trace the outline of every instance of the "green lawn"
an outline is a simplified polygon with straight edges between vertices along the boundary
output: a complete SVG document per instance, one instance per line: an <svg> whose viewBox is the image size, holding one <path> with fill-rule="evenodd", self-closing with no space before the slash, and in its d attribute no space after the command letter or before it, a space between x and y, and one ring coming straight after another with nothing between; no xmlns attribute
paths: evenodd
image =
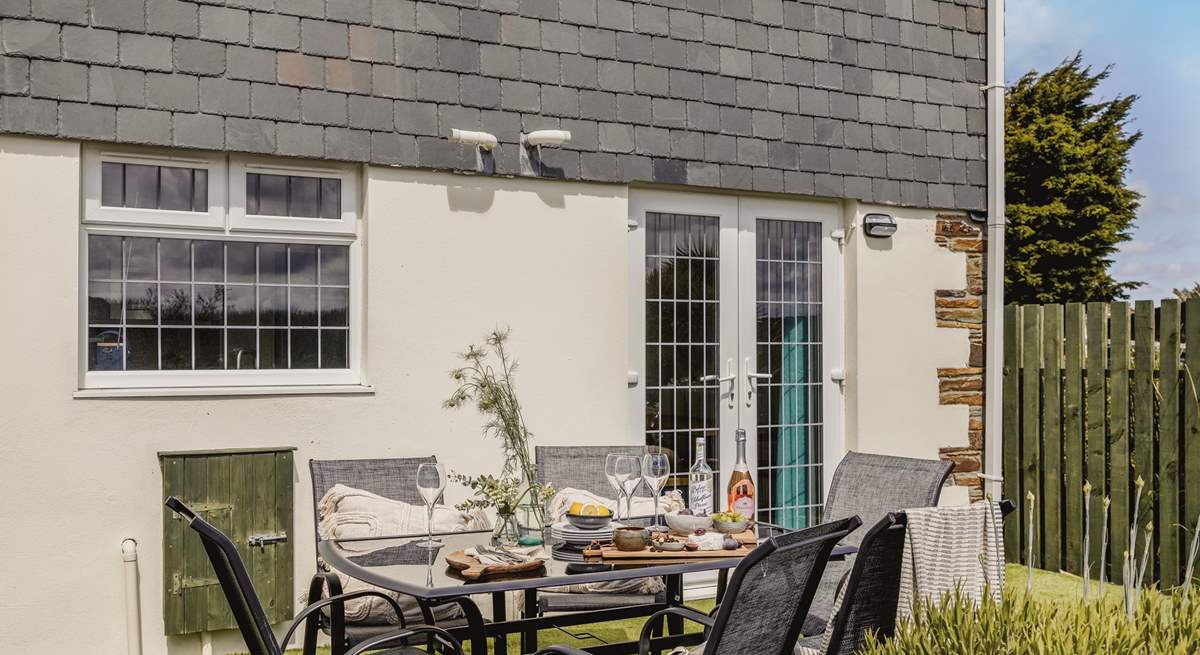
<svg viewBox="0 0 1200 655"><path fill-rule="evenodd" d="M643 624L643 618L580 626L569 629L569 633L558 630L542 630L539 634L539 646L564 645L584 647L607 643L636 640ZM1081 597L1082 579L1071 575L1034 569L1033 593L1041 599L1056 602L1078 602ZM1009 564L1006 571L1006 586L1012 590L1024 591L1026 584L1026 569L1021 565ZM707 599L686 603L692 607L706 613L713 607L713 601ZM1105 594L1120 598L1121 586L1106 584ZM509 653L518 653L519 637L513 634L509 639ZM688 631L698 631L698 625L685 621ZM576 638L571 635L582 635L589 633L595 638ZM328 648L317 651L322 655L328 655ZM466 645L467 653L471 649Z"/></svg>

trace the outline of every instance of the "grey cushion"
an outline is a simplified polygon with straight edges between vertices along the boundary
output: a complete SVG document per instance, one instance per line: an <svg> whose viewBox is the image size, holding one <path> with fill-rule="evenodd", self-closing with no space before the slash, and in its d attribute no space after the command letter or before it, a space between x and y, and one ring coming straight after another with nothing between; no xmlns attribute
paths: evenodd
<svg viewBox="0 0 1200 655"><path fill-rule="evenodd" d="M424 502L416 487L416 474L420 464L437 462L435 456L410 458L364 459L332 460L309 460L312 482L314 525L318 525L320 521L317 508L322 497L337 483L374 493L390 499L423 506Z"/></svg>

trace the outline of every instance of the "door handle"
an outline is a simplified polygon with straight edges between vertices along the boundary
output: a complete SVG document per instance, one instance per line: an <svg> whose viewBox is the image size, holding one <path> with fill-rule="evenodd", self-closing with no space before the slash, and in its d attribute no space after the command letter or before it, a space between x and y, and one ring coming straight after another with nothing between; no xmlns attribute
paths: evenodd
<svg viewBox="0 0 1200 655"><path fill-rule="evenodd" d="M733 371L733 361L730 357L726 363L726 375L720 376L715 374L705 375L700 378L700 382L711 382L716 381L719 385L728 382L732 383L729 390L728 397L728 403L731 410L734 406L734 386L736 383L736 375Z"/></svg>
<svg viewBox="0 0 1200 655"><path fill-rule="evenodd" d="M746 407L752 407L754 394L756 390L756 380L768 380L772 379L772 375L768 373L760 373L753 370L751 358L746 356L743 363L743 367L748 385Z"/></svg>

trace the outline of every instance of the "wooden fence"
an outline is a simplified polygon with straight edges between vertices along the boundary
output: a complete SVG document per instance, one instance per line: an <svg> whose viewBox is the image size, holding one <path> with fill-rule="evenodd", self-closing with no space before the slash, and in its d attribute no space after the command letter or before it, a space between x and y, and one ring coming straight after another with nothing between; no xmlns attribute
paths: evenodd
<svg viewBox="0 0 1200 655"><path fill-rule="evenodd" d="M1200 366L1200 298L1182 303L1176 300L1103 303L1009 306L1005 310L1003 405L1004 496L1020 501L1022 508L1019 530L1012 521L1005 534L1008 561L1026 561L1027 538L1032 535L1034 564L1041 568L1082 574L1083 531L1089 528L1091 573L1095 580L1102 537L1103 499L1111 499L1108 527L1107 579L1120 582L1122 555L1129 547L1131 521L1138 521L1136 552L1140 561L1148 523L1152 526L1151 553L1145 580L1160 580L1165 587L1181 581L1190 534L1200 515L1200 401L1195 390ZM1084 481L1091 483L1091 527L1084 526ZM1029 536L1027 491L1036 495L1033 528ZM1134 517L1137 478L1145 482L1138 516Z"/></svg>

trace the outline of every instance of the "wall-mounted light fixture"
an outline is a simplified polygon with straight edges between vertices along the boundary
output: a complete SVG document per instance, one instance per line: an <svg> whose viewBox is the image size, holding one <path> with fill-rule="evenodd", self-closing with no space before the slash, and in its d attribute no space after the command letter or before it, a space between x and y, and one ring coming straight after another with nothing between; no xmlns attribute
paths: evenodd
<svg viewBox="0 0 1200 655"><path fill-rule="evenodd" d="M863 228L864 232L867 236L879 238L890 238L897 230L897 225L895 219L890 215L879 213L871 213L863 216Z"/></svg>
<svg viewBox="0 0 1200 655"><path fill-rule="evenodd" d="M545 129L522 134L520 138L520 170L522 175L535 176L541 177L546 170L542 164L540 149L544 146L562 146L571 142L571 131L561 130Z"/></svg>
<svg viewBox="0 0 1200 655"><path fill-rule="evenodd" d="M451 142L476 147L476 171L483 173L494 173L494 159L492 151L496 148L498 141L496 136L486 132L455 129L451 129L447 139Z"/></svg>

